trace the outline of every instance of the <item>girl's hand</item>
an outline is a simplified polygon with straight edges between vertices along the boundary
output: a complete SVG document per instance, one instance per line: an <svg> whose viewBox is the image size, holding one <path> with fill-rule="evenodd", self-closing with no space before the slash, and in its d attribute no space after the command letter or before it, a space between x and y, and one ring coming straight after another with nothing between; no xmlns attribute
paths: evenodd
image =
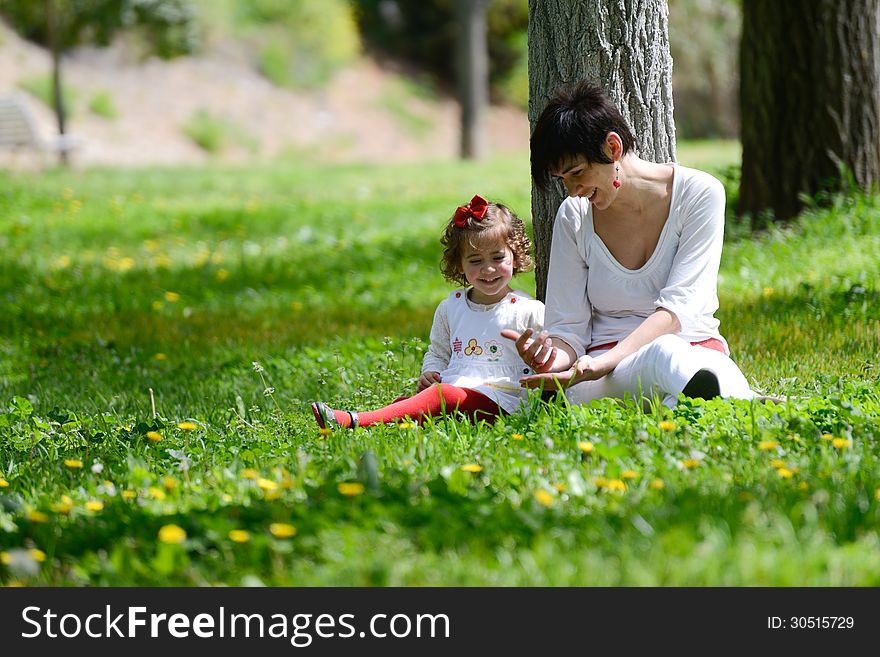
<svg viewBox="0 0 880 657"><path fill-rule="evenodd" d="M421 374L418 381L417 388L417 392L420 392L432 386L432 385L441 383L441 377L439 372L431 371L426 371Z"/></svg>
<svg viewBox="0 0 880 657"><path fill-rule="evenodd" d="M503 329L500 335L515 342L517 350L524 363L537 373L549 372L552 368L556 358L557 350L547 332L543 331L532 340L533 330L529 328L521 333L511 329Z"/></svg>

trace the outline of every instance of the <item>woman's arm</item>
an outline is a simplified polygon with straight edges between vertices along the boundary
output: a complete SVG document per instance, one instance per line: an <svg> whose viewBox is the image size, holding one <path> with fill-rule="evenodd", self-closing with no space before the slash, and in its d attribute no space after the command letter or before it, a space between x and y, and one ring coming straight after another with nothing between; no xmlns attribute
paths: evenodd
<svg viewBox="0 0 880 657"><path fill-rule="evenodd" d="M537 372L557 372L567 370L590 342L592 309L587 292L588 275L589 271L579 244L580 234L583 217L579 199L568 198L562 203L556 215L550 253L544 319L545 330L541 332L529 330L523 332L503 331L502 336L516 341L517 350L525 363Z"/></svg>

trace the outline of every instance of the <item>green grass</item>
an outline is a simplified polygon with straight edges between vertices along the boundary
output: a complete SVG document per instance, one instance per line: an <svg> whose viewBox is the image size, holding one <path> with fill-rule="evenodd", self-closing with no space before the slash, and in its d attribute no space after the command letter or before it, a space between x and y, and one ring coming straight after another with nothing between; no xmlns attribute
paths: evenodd
<svg viewBox="0 0 880 657"><path fill-rule="evenodd" d="M607 401L582 409L536 403L528 414L477 427L450 418L422 427L390 426L319 437L307 405L316 398L358 409L380 405L413 388L435 305L450 289L438 273L440 229L454 207L478 191L529 216L528 162L526 156L463 164L308 166L290 163L247 169L100 170L0 176L0 497L0 582L70 585L204 585L260 581L282 585L879 585L880 391L875 363L880 343L879 277L880 201L875 196L836 200L830 207L810 209L797 223L750 240L731 236L722 262L720 320L735 357L756 389L802 396L781 406L719 401L691 402L649 412ZM186 530L183 544L162 543L158 532L170 524ZM271 534L272 522L293 525L297 535L284 539ZM361 483L363 493L345 496L345 482ZM231 530L249 531L247 543L230 540ZM517 285L533 292L534 278L526 275Z"/></svg>

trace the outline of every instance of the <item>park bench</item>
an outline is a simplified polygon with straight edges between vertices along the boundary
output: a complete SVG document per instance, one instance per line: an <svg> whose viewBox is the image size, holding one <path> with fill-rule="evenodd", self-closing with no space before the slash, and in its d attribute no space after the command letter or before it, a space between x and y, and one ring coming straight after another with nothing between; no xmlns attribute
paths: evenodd
<svg viewBox="0 0 880 657"><path fill-rule="evenodd" d="M79 146L80 140L72 135L58 135L46 138L42 136L38 130L34 119L25 99L18 93L0 94L0 150L10 150L16 153L22 150L28 150L37 151L43 154L60 153L69 153Z"/></svg>

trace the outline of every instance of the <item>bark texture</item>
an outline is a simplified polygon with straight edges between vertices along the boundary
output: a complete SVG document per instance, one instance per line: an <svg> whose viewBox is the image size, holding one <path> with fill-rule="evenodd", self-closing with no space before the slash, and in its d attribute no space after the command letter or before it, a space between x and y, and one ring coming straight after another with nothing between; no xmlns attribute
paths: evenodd
<svg viewBox="0 0 880 657"><path fill-rule="evenodd" d="M740 211L753 214L759 227L769 220L768 208L776 219L787 219L800 212L802 194L811 196L824 189L837 190L849 180L866 190L880 183L880 0L788 0L784 2L744 0L741 58L742 173Z"/></svg>
<svg viewBox="0 0 880 657"><path fill-rule="evenodd" d="M529 119L532 127L552 94L560 85L588 78L599 83L610 95L630 124L637 141L637 153L646 160L666 162L675 160L675 137L671 78L672 66L668 39L667 0L529 0ZM536 256L536 281L538 298L544 299L553 221L563 197L562 191L547 193L532 188L532 210Z"/></svg>

